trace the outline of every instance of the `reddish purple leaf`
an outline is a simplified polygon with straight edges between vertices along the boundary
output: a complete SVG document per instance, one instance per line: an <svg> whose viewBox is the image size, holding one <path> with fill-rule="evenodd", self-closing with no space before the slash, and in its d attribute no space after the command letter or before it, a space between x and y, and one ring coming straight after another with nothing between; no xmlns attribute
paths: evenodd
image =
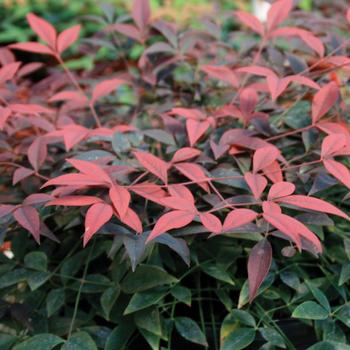
<svg viewBox="0 0 350 350"><path fill-rule="evenodd" d="M28 153L27 151L29 161L32 166L36 172L38 171L41 166L44 162L47 156L47 147L45 139L42 137L37 137L32 143L28 149Z"/></svg>
<svg viewBox="0 0 350 350"><path fill-rule="evenodd" d="M30 206L21 206L14 210L13 215L16 221L24 228L30 232L33 236L37 243L40 243L40 220L39 215L36 209Z"/></svg>
<svg viewBox="0 0 350 350"><path fill-rule="evenodd" d="M65 30L59 34L57 41L57 50L60 54L64 51L69 47L79 38L79 34L81 29L81 25L76 25L72 27Z"/></svg>

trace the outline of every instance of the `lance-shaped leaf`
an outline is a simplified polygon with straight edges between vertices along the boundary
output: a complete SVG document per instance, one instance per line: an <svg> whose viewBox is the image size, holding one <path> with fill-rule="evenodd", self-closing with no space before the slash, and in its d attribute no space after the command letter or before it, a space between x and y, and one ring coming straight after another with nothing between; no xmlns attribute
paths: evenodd
<svg viewBox="0 0 350 350"><path fill-rule="evenodd" d="M211 77L220 80L229 84L234 87L238 87L239 85L239 80L237 76L232 69L229 68L225 66L220 66L204 65L200 67L200 69Z"/></svg>
<svg viewBox="0 0 350 350"><path fill-rule="evenodd" d="M130 202L131 197L129 191L123 187L121 186L115 185L112 185L109 191L109 196L112 202L114 207L117 211L121 219L122 220L123 220L128 210L128 209Z"/></svg>
<svg viewBox="0 0 350 350"><path fill-rule="evenodd" d="M44 162L47 156L47 147L45 139L42 137L37 137L32 143L28 149L28 159L30 163L35 170L36 171L38 171L41 166Z"/></svg>
<svg viewBox="0 0 350 350"><path fill-rule="evenodd" d="M170 115L179 115L184 117L188 119L199 120L203 120L205 117L204 113L198 109L192 108L174 108L167 113Z"/></svg>
<svg viewBox="0 0 350 350"><path fill-rule="evenodd" d="M16 208L16 206L12 205L11 205L4 204L0 205L0 218L1 218L13 212Z"/></svg>
<svg viewBox="0 0 350 350"><path fill-rule="evenodd" d="M151 14L151 12L149 0L134 0L133 3L132 12L132 16L136 24L141 31L145 31L146 28L150 20Z"/></svg>
<svg viewBox="0 0 350 350"><path fill-rule="evenodd" d="M282 197L288 196L295 192L295 186L293 183L281 181L283 182L274 183L271 187L268 194L268 200L273 200Z"/></svg>
<svg viewBox="0 0 350 350"><path fill-rule="evenodd" d="M78 91L62 91L52 96L49 100L49 102L64 101L70 101L83 102L87 102L87 100L86 96L82 95L82 93Z"/></svg>
<svg viewBox="0 0 350 350"><path fill-rule="evenodd" d="M275 183L282 182L283 180L283 173L280 165L276 159L275 161L274 161L270 164L262 169L263 173L273 182Z"/></svg>
<svg viewBox="0 0 350 350"><path fill-rule="evenodd" d="M210 123L207 121L200 121L192 119L188 119L186 122L186 127L191 147L192 147L208 129L210 127Z"/></svg>
<svg viewBox="0 0 350 350"><path fill-rule="evenodd" d="M11 115L11 109L6 107L1 107L0 105L0 129L1 131L4 127L8 119Z"/></svg>
<svg viewBox="0 0 350 350"><path fill-rule="evenodd" d="M57 50L60 54L61 53L71 46L79 37L79 35L81 27L80 25L76 25L72 27L65 30L59 34L57 41Z"/></svg>
<svg viewBox="0 0 350 350"><path fill-rule="evenodd" d="M113 208L109 204L103 203L96 203L91 206L88 210L86 214L85 221L85 230L84 235L83 242L84 248L88 242L97 231L106 223L110 220L113 214Z"/></svg>
<svg viewBox="0 0 350 350"><path fill-rule="evenodd" d="M18 70L21 64L21 62L15 62L4 65L0 70L0 86L7 81L12 79Z"/></svg>
<svg viewBox="0 0 350 350"><path fill-rule="evenodd" d="M253 170L255 173L270 165L271 163L277 159L280 154L280 152L276 147L271 145L272 146L268 146L257 149L254 154L253 159Z"/></svg>
<svg viewBox="0 0 350 350"><path fill-rule="evenodd" d="M126 212L126 213L121 221L125 224L130 227L138 233L141 233L143 228L142 229L142 224L139 217L136 213L135 211L134 211L130 208L128 208Z"/></svg>
<svg viewBox="0 0 350 350"><path fill-rule="evenodd" d="M29 23L33 31L44 41L53 49L55 49L56 45L56 37L57 37L55 28L48 22L32 13L27 14L27 20Z"/></svg>
<svg viewBox="0 0 350 350"><path fill-rule="evenodd" d="M34 42L25 42L23 43L18 43L9 45L10 48L13 49L30 52L43 54L54 55L54 51L52 50L48 47L42 44Z"/></svg>
<svg viewBox="0 0 350 350"><path fill-rule="evenodd" d="M166 184L168 180L167 172L170 165L163 160L157 157L150 153L144 152L134 152L134 154L140 164L147 170L151 173L158 177L160 179Z"/></svg>
<svg viewBox="0 0 350 350"><path fill-rule="evenodd" d="M214 215L210 213L201 213L200 212L199 217L203 225L208 231L212 233L219 234L222 230L222 225L219 219Z"/></svg>
<svg viewBox="0 0 350 350"><path fill-rule="evenodd" d="M67 174L59 176L48 181L42 186L42 188L47 187L52 185L69 186L102 186L106 185L105 181L92 179L89 175L83 174L78 174L75 173L71 174Z"/></svg>
<svg viewBox="0 0 350 350"><path fill-rule="evenodd" d="M13 175L13 182L12 180L13 185L14 185L26 178L34 174L36 172L32 169L26 168L25 167L21 167L16 169Z"/></svg>
<svg viewBox="0 0 350 350"><path fill-rule="evenodd" d="M344 165L341 163L331 159L324 159L323 163L327 171L332 175L338 180L350 189L350 172L348 168Z"/></svg>
<svg viewBox="0 0 350 350"><path fill-rule="evenodd" d="M337 100L339 95L339 91L337 86L333 81L320 89L316 94L313 99L312 104L312 120L314 125L322 117L333 107Z"/></svg>
<svg viewBox="0 0 350 350"><path fill-rule="evenodd" d="M258 18L251 14L247 12L243 11L235 11L234 14L238 19L241 23L242 23L261 36L264 36L264 27L262 23L258 20Z"/></svg>
<svg viewBox="0 0 350 350"><path fill-rule="evenodd" d="M267 181L265 177L259 174L254 174L250 172L248 172L244 174L244 178L253 194L255 199L260 199L261 195L266 187L268 182Z"/></svg>
<svg viewBox="0 0 350 350"><path fill-rule="evenodd" d="M47 202L45 206L54 206L52 205L61 206L84 206L93 205L93 204L102 202L102 199L92 196L77 195L75 196L67 196L59 198L56 198Z"/></svg>
<svg viewBox="0 0 350 350"><path fill-rule="evenodd" d="M91 103L94 104L98 99L111 93L117 89L120 85L126 84L126 81L121 79L115 78L117 79L114 79L106 80L97 84L94 89L92 95Z"/></svg>
<svg viewBox="0 0 350 350"><path fill-rule="evenodd" d="M323 143L322 141L321 156L322 158L326 158L335 155L340 152L347 146L347 142L346 137L344 134L330 134L324 138Z"/></svg>
<svg viewBox="0 0 350 350"><path fill-rule="evenodd" d="M274 29L281 23L287 19L293 7L293 0L278 0L273 3L268 12L267 17L267 28L269 32Z"/></svg>
<svg viewBox="0 0 350 350"><path fill-rule="evenodd" d="M255 220L257 216L257 213L252 210L243 208L241 209L235 209L230 212L226 217L223 226L223 232L228 231L233 229L247 224Z"/></svg>
<svg viewBox="0 0 350 350"><path fill-rule="evenodd" d="M206 192L210 192L208 181L209 180L203 169L200 165L197 164L184 162L185 163L179 163L175 164L176 169L180 172L185 176L196 183L199 186L203 188Z"/></svg>
<svg viewBox="0 0 350 350"><path fill-rule="evenodd" d="M322 200L317 198L301 195L292 195L278 199L278 202L295 206L301 208L308 209L320 212L336 215L346 219L350 221L350 217L345 213L333 205Z"/></svg>
<svg viewBox="0 0 350 350"><path fill-rule="evenodd" d="M40 220L39 215L36 209L31 206L21 206L19 207L13 211L13 216L18 223L32 234L37 243L40 243Z"/></svg>
<svg viewBox="0 0 350 350"><path fill-rule="evenodd" d="M152 240L158 236L172 229L184 227L190 223L194 218L195 214L186 211L176 210L167 213L160 217L157 221L155 225L146 242L148 242Z"/></svg>
<svg viewBox="0 0 350 350"><path fill-rule="evenodd" d="M262 239L253 247L249 255L248 262L248 274L249 296L249 302L252 302L256 296L259 288L269 272L272 260L272 249L270 244L267 239Z"/></svg>
<svg viewBox="0 0 350 350"><path fill-rule="evenodd" d="M171 162L173 163L182 162L198 156L201 154L201 151L197 149L188 147L184 147L176 151L173 157Z"/></svg>

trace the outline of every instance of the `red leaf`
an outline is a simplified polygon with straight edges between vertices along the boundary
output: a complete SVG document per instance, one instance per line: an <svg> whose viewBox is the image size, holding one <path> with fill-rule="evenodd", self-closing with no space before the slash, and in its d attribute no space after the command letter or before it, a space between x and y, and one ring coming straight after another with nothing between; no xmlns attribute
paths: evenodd
<svg viewBox="0 0 350 350"><path fill-rule="evenodd" d="M122 220L122 222L130 227L138 233L141 233L143 229L142 226L142 224L137 214L130 208L129 207L126 213L126 214Z"/></svg>
<svg viewBox="0 0 350 350"><path fill-rule="evenodd" d="M240 106L240 108L242 112L245 116L250 116L251 114L255 109L258 102L258 97L257 91L251 88L244 88L241 92L239 96Z"/></svg>
<svg viewBox="0 0 350 350"><path fill-rule="evenodd" d="M55 113L55 111L51 109L43 107L39 105L33 104L10 104L9 106L12 111L18 113L25 114L23 115L33 114L35 115L43 113L44 114L51 114Z"/></svg>
<svg viewBox="0 0 350 350"><path fill-rule="evenodd" d="M132 25L120 23L119 23L112 25L107 28L107 31L114 30L131 38L137 41L142 42L141 34L138 28Z"/></svg>
<svg viewBox="0 0 350 350"><path fill-rule="evenodd" d="M282 214L282 210L280 206L276 203L272 201L263 201L262 205L263 211L264 213L269 214L270 212L274 212L280 214Z"/></svg>
<svg viewBox="0 0 350 350"><path fill-rule="evenodd" d="M267 147L263 147L256 150L253 157L253 170L255 173L264 168L268 166L277 159L277 158L280 154L280 151L274 146L265 146Z"/></svg>
<svg viewBox="0 0 350 350"><path fill-rule="evenodd" d="M345 135L343 134L332 134L325 137L322 143L321 154L321 158L326 158L330 156L335 155L340 152L347 145L347 141Z"/></svg>
<svg viewBox="0 0 350 350"><path fill-rule="evenodd" d="M32 143L28 149L28 153L27 151L29 161L35 170L36 171L38 171L40 167L44 162L47 156L47 146L45 141L43 137L37 137Z"/></svg>
<svg viewBox="0 0 350 350"><path fill-rule="evenodd" d="M179 184L168 185L168 190L171 196L181 198L186 200L194 205L195 201L192 193L186 186Z"/></svg>
<svg viewBox="0 0 350 350"><path fill-rule="evenodd" d="M0 218L2 218L7 215L11 213L12 213L12 211L17 207L13 205L9 205L3 204L4 205L0 205Z"/></svg>
<svg viewBox="0 0 350 350"><path fill-rule="evenodd" d="M21 64L21 62L15 62L4 65L0 70L0 86L7 81L12 79L18 70Z"/></svg>
<svg viewBox="0 0 350 350"><path fill-rule="evenodd" d="M74 43L79 37L79 35L81 27L80 25L76 25L72 27L65 30L59 34L57 41L57 49L60 54L64 51Z"/></svg>
<svg viewBox="0 0 350 350"><path fill-rule="evenodd" d="M229 84L234 87L238 87L239 86L239 82L238 78L234 72L233 71L233 70L225 66L220 66L204 65L200 67L200 69L211 77L212 77L225 82Z"/></svg>
<svg viewBox="0 0 350 350"><path fill-rule="evenodd" d="M331 82L321 88L316 94L313 99L312 106L312 120L314 125L315 123L331 109L336 102L339 94L338 86L333 82Z"/></svg>
<svg viewBox="0 0 350 350"><path fill-rule="evenodd" d="M239 20L241 22L248 27L261 36L264 36L264 27L260 21L259 22L258 18L247 12L243 11L235 11L234 13L235 15Z"/></svg>
<svg viewBox="0 0 350 350"><path fill-rule="evenodd" d="M250 172L248 172L244 174L244 178L252 192L256 200L259 200L263 192L267 185L267 181L265 177L261 175L257 174L253 174Z"/></svg>
<svg viewBox="0 0 350 350"><path fill-rule="evenodd" d="M70 101L83 102L87 102L87 98L78 91L63 91L56 94L49 99L49 102L64 101Z"/></svg>
<svg viewBox="0 0 350 350"><path fill-rule="evenodd" d="M73 147L84 139L89 135L89 130L79 125L68 125L70 126L66 127L62 130L63 132L63 137L65 146L67 151L68 151Z"/></svg>
<svg viewBox="0 0 350 350"><path fill-rule="evenodd" d="M140 184L136 184L131 186L131 190L137 194L145 198L157 203L161 204L160 199L165 197L167 195L165 191L159 186L155 184L151 183L142 183Z"/></svg>
<svg viewBox="0 0 350 350"><path fill-rule="evenodd" d="M112 181L110 177L107 172L98 165L90 161L81 160L77 159L67 159L67 162L71 164L71 165L82 173L88 176L92 179L96 181L103 181L109 184L112 184Z"/></svg>
<svg viewBox="0 0 350 350"><path fill-rule="evenodd" d="M114 207L117 211L121 219L122 220L123 220L128 210L130 202L131 197L129 192L124 188L122 186L114 185L110 188L109 192L109 196L112 202Z"/></svg>
<svg viewBox="0 0 350 350"><path fill-rule="evenodd" d="M42 44L34 42L26 42L22 43L18 43L9 45L10 48L13 49L19 50L32 52L36 53L45 54L54 55L54 52L48 47Z"/></svg>
<svg viewBox="0 0 350 350"><path fill-rule="evenodd" d="M179 115L184 117L188 119L198 120L202 120L206 117L205 116L200 110L192 108L174 108L167 113L170 115Z"/></svg>
<svg viewBox="0 0 350 350"><path fill-rule="evenodd" d="M106 185L105 181L92 179L90 175L73 173L71 174L67 174L59 176L48 181L44 184L41 188L47 187L52 185L73 186L77 186L81 187L88 186L101 186Z"/></svg>
<svg viewBox="0 0 350 350"><path fill-rule="evenodd" d="M223 232L228 231L233 229L247 224L253 221L257 217L257 213L252 210L248 209L242 209L244 208L240 209L235 209L233 210L226 216L223 227Z"/></svg>
<svg viewBox="0 0 350 350"><path fill-rule="evenodd" d="M293 7L293 0L278 0L273 3L268 12L267 19L267 28L269 32L274 29L281 23L287 19Z"/></svg>
<svg viewBox="0 0 350 350"><path fill-rule="evenodd" d="M283 175L282 170L277 160L276 160L266 167L262 169L264 174L274 183L281 182L283 181Z"/></svg>
<svg viewBox="0 0 350 350"><path fill-rule="evenodd" d="M95 103L98 99L111 93L117 89L120 85L125 84L126 84L126 81L121 79L115 78L117 79L114 79L106 80L97 84L93 90L91 104Z"/></svg>
<svg viewBox="0 0 350 350"><path fill-rule="evenodd" d="M34 172L32 169L24 168L26 167L21 167L16 169L13 175L13 182L12 180L13 185L16 185L17 183L30 176L35 173Z"/></svg>
<svg viewBox="0 0 350 350"><path fill-rule="evenodd" d="M210 213L200 213L199 216L201 221L203 225L208 231L212 233L219 234L222 230L222 225L219 219L214 215Z"/></svg>
<svg viewBox="0 0 350 350"><path fill-rule="evenodd" d="M209 122L207 121L199 121L192 119L188 119L186 122L186 126L189 139L191 147L194 145L207 130L210 126Z"/></svg>
<svg viewBox="0 0 350 350"><path fill-rule="evenodd" d="M266 238L259 241L252 249L249 255L248 262L248 273L249 295L249 302L251 303L257 295L258 290L262 283L265 279L269 272L272 260L272 249L270 244Z"/></svg>
<svg viewBox="0 0 350 350"><path fill-rule="evenodd" d="M40 243L40 220L39 215L36 209L30 206L21 206L14 210L13 215L16 221L24 228L30 232L33 236L37 243Z"/></svg>
<svg viewBox="0 0 350 350"><path fill-rule="evenodd" d="M159 200L159 203L165 207L177 210L181 210L190 212L195 213L197 211L194 205L193 200L189 200L188 198L181 198L177 196L169 196L163 198Z"/></svg>
<svg viewBox="0 0 350 350"><path fill-rule="evenodd" d="M107 204L103 203L96 203L91 206L88 210L86 214L85 221L85 230L84 235L83 242L84 248L88 242L97 231L106 223L110 220L113 214L113 210L111 206Z"/></svg>
<svg viewBox="0 0 350 350"><path fill-rule="evenodd" d="M176 151L172 159L172 163L178 162L182 162L198 156L201 154L201 151L197 150L198 149L188 147L184 147Z"/></svg>
<svg viewBox="0 0 350 350"><path fill-rule="evenodd" d="M338 180L350 189L350 172L348 168L344 165L341 163L331 159L324 159L323 163L328 172L332 175Z"/></svg>
<svg viewBox="0 0 350 350"><path fill-rule="evenodd" d="M350 23L350 7L347 11L346 17L348 22Z"/></svg>
<svg viewBox="0 0 350 350"><path fill-rule="evenodd" d="M194 219L195 215L186 211L176 210L167 213L160 217L157 221L152 231L148 237L146 242L150 241L162 234L172 229L184 227L190 223Z"/></svg>
<svg viewBox="0 0 350 350"><path fill-rule="evenodd" d="M134 0L133 3L132 12L132 16L137 26L138 26L141 31L145 31L146 28L150 20L151 12L149 1L150 0Z"/></svg>
<svg viewBox="0 0 350 350"><path fill-rule="evenodd" d="M47 194L43 193L35 193L28 196L23 200L22 205L28 206L29 205L41 205L46 203L52 199L53 198L52 195Z"/></svg>
<svg viewBox="0 0 350 350"><path fill-rule="evenodd" d="M134 152L134 154L140 164L151 173L158 177L159 178L166 184L168 180L167 175L167 173L169 166L166 162L150 153L142 152Z"/></svg>
<svg viewBox="0 0 350 350"><path fill-rule="evenodd" d="M295 192L295 186L293 183L287 182L278 182L280 183L276 183L273 185L271 187L268 194L268 200L273 200L282 197L288 196Z"/></svg>
<svg viewBox="0 0 350 350"><path fill-rule="evenodd" d="M52 49L55 49L56 45L56 37L57 37L55 28L48 22L32 13L29 13L26 17L33 31L44 41L48 44L49 44Z"/></svg>
<svg viewBox="0 0 350 350"><path fill-rule="evenodd" d="M308 209L320 212L336 215L344 218L350 221L350 217L339 209L335 207L335 206L320 199L312 197L300 195L290 195L292 196L285 197L278 199L278 202L295 206L301 208Z"/></svg>
<svg viewBox="0 0 350 350"><path fill-rule="evenodd" d="M69 196L58 198L56 198L48 202L45 206L51 206L55 205L56 206L84 206L91 205L93 204L103 202L100 198L92 196L88 196L79 195L75 196Z"/></svg>
<svg viewBox="0 0 350 350"><path fill-rule="evenodd" d="M4 128L6 122L10 116L11 114L11 109L6 107L1 107L0 105L0 130Z"/></svg>
<svg viewBox="0 0 350 350"><path fill-rule="evenodd" d="M180 172L185 176L196 183L199 186L203 188L206 192L210 192L209 188L208 179L203 169L200 165L191 163L183 162L185 163L179 163L175 164L176 169Z"/></svg>

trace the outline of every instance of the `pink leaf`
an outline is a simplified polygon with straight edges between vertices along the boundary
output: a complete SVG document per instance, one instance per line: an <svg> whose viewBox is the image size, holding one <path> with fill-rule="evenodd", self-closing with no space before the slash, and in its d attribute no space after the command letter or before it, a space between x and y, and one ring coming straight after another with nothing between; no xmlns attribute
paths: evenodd
<svg viewBox="0 0 350 350"><path fill-rule="evenodd" d="M328 172L332 175L338 180L350 189L350 172L348 168L344 165L341 163L331 159L324 159L323 163Z"/></svg>
<svg viewBox="0 0 350 350"><path fill-rule="evenodd" d="M271 187L268 194L268 200L273 200L282 197L288 196L295 192L295 186L293 183L287 182L278 182L271 186Z"/></svg>
<svg viewBox="0 0 350 350"><path fill-rule="evenodd" d="M181 162L188 160L195 157L199 156L201 153L202 152L197 149L188 147L184 147L176 151L172 159L172 163Z"/></svg>
<svg viewBox="0 0 350 350"><path fill-rule="evenodd" d="M279 199L278 202L295 206L301 208L308 209L320 212L336 215L344 218L350 221L350 217L346 214L337 208L333 205L322 200L317 198L301 195L293 195L285 197Z"/></svg>
<svg viewBox="0 0 350 350"><path fill-rule="evenodd" d="M200 110L193 108L174 108L167 113L170 115L179 115L184 117L187 119L199 120L203 120L205 117L205 115Z"/></svg>
<svg viewBox="0 0 350 350"><path fill-rule="evenodd" d="M199 121L192 119L187 119L186 124L187 131L191 147L194 145L207 130L210 126L209 122L207 121Z"/></svg>
<svg viewBox="0 0 350 350"><path fill-rule="evenodd" d="M113 30L114 30L131 38L137 41L142 42L141 34L138 28L134 26L129 24L118 23L113 25L112 25L107 28L108 31Z"/></svg>
<svg viewBox="0 0 350 350"><path fill-rule="evenodd" d="M13 211L16 207L17 206L4 204L1 205L0 203L0 218L2 218L9 214L13 212Z"/></svg>
<svg viewBox="0 0 350 350"><path fill-rule="evenodd" d="M264 36L264 27L260 21L259 22L258 18L247 12L243 11L235 11L234 13L238 20L248 27L261 36Z"/></svg>
<svg viewBox="0 0 350 350"><path fill-rule="evenodd" d="M130 202L131 197L129 191L122 187L123 186L114 185L110 188L109 192L109 196L112 202L114 207L117 211L121 219L122 220L123 220L128 210Z"/></svg>
<svg viewBox="0 0 350 350"><path fill-rule="evenodd" d="M0 86L7 81L12 79L18 70L21 64L20 62L15 62L4 65L0 70Z"/></svg>
<svg viewBox="0 0 350 350"><path fill-rule="evenodd" d="M52 199L53 198L52 195L47 194L43 193L35 193L28 196L23 200L22 205L27 205L25 206L32 205L41 205L46 203Z"/></svg>
<svg viewBox="0 0 350 350"><path fill-rule="evenodd" d="M273 3L269 10L267 17L267 28L269 32L274 29L281 23L287 19L293 7L293 0L278 0Z"/></svg>
<svg viewBox="0 0 350 350"><path fill-rule="evenodd" d="M59 176L48 181L42 186L42 188L47 187L52 185L71 186L101 186L106 185L105 181L92 179L90 175L73 173L71 174L67 174Z"/></svg>
<svg viewBox="0 0 350 350"><path fill-rule="evenodd" d="M197 211L194 205L193 200L189 200L188 198L180 198L177 196L169 196L163 198L159 200L159 203L165 207L177 210L181 210L190 212L195 213Z"/></svg>
<svg viewBox="0 0 350 350"><path fill-rule="evenodd" d="M240 106L240 108L243 114L247 116L251 114L255 109L258 102L258 96L257 91L251 88L244 88L241 92L239 96Z"/></svg>
<svg viewBox="0 0 350 350"><path fill-rule="evenodd" d="M92 196L88 196L79 195L75 196L69 196L58 198L56 198L48 202L45 206L54 206L52 205L59 206L86 206L102 202L100 198Z"/></svg>
<svg viewBox="0 0 350 350"><path fill-rule="evenodd" d="M268 166L277 159L277 158L280 154L280 151L274 146L265 146L267 147L263 147L256 150L253 157L253 170L255 173Z"/></svg>
<svg viewBox="0 0 350 350"><path fill-rule="evenodd" d="M32 143L28 149L28 153L27 151L29 161L35 170L36 171L38 171L41 166L44 162L47 156L47 146L45 141L43 137L37 137Z"/></svg>
<svg viewBox="0 0 350 350"><path fill-rule="evenodd" d="M274 183L281 182L283 181L283 175L282 170L277 160L262 169L264 174Z"/></svg>
<svg viewBox="0 0 350 350"><path fill-rule="evenodd" d="M10 48L13 49L31 52L43 54L54 55L54 52L48 47L42 44L34 42L26 42L22 43L18 43L9 45Z"/></svg>
<svg viewBox="0 0 350 350"><path fill-rule="evenodd" d="M150 7L149 0L134 0L133 3L132 12L132 16L136 24L140 30L144 32L150 20L151 15L151 11Z"/></svg>
<svg viewBox="0 0 350 350"><path fill-rule="evenodd" d="M115 79L106 80L97 84L93 90L91 104L95 103L98 99L111 93L117 89L120 85L125 84L126 84L126 81L117 78Z"/></svg>
<svg viewBox="0 0 350 350"><path fill-rule="evenodd" d="M226 216L223 227L223 231L229 231L233 229L247 224L253 221L257 217L257 213L252 210L248 209L242 209L244 208L240 209L235 209L233 210Z"/></svg>
<svg viewBox="0 0 350 350"><path fill-rule="evenodd" d="M160 217L157 221L151 233L148 237L146 242L150 241L162 234L170 230L187 226L194 218L195 214L186 211L176 210L167 213Z"/></svg>
<svg viewBox="0 0 350 350"><path fill-rule="evenodd" d="M161 204L160 199L165 197L167 195L165 191L159 186L155 184L146 182L146 183L137 184L131 186L131 190L137 194L145 198L157 203Z"/></svg>
<svg viewBox="0 0 350 350"><path fill-rule="evenodd" d="M344 134L332 134L325 137L322 143L321 154L321 158L326 158L330 156L335 155L347 146L347 142L346 138Z"/></svg>
<svg viewBox="0 0 350 350"><path fill-rule="evenodd" d="M63 91L56 94L49 99L49 102L64 101L72 101L83 102L87 102L87 98L78 91Z"/></svg>
<svg viewBox="0 0 350 350"><path fill-rule="evenodd" d="M6 107L1 107L0 105L0 129L1 131L4 127L7 121L11 114L11 109Z"/></svg>
<svg viewBox="0 0 350 350"><path fill-rule="evenodd" d="M27 14L27 19L33 31L44 41L53 49L55 49L56 45L56 37L57 37L55 28L48 22L32 13Z"/></svg>
<svg viewBox="0 0 350 350"><path fill-rule="evenodd" d="M250 172L248 172L244 174L244 178L252 192L256 200L259 200L263 192L267 185L267 181L265 177L261 175L257 174L253 174Z"/></svg>
<svg viewBox="0 0 350 350"><path fill-rule="evenodd" d="M43 113L44 114L51 114L55 113L55 111L51 109L43 107L39 105L35 104L10 104L9 106L12 112L20 113L26 115L31 115L31 114L35 115Z"/></svg>
<svg viewBox="0 0 350 350"><path fill-rule="evenodd" d="M151 173L158 177L159 178L166 184L168 180L167 173L169 166L166 162L150 153L144 152L134 152L134 154L140 164Z"/></svg>
<svg viewBox="0 0 350 350"><path fill-rule="evenodd" d="M201 187L207 192L209 192L208 178L205 173L203 169L200 165L197 164L184 162L185 163L179 163L175 165L176 169L180 172L185 176L196 183L197 185Z"/></svg>
<svg viewBox="0 0 350 350"><path fill-rule="evenodd" d="M214 215L210 213L201 213L200 212L199 217L203 225L208 231L212 233L219 234L222 230L222 225L219 219Z"/></svg>
<svg viewBox="0 0 350 350"><path fill-rule="evenodd" d="M82 173L88 176L92 179L98 181L103 181L109 184L112 184L112 181L110 177L106 171L100 166L90 161L81 160L77 159L67 159L67 162L71 164L71 165Z"/></svg>
<svg viewBox="0 0 350 350"><path fill-rule="evenodd" d="M315 123L331 109L336 102L339 94L339 91L337 86L333 81L320 89L316 94L313 99L312 106L312 120L314 125Z"/></svg>
<svg viewBox="0 0 350 350"><path fill-rule="evenodd" d="M57 49L60 54L64 51L74 43L79 37L79 35L81 27L80 25L76 25L72 27L65 30L59 34L57 41Z"/></svg>
<svg viewBox="0 0 350 350"><path fill-rule="evenodd" d="M129 207L124 217L121 221L125 224L130 227L138 233L141 233L143 229L142 226L142 224L138 215L130 208Z"/></svg>
<svg viewBox="0 0 350 350"><path fill-rule="evenodd" d="M83 242L84 248L94 234L106 223L110 220L113 214L113 210L111 206L107 204L103 203L96 203L91 206L88 210L86 214L85 221L85 229Z"/></svg>
<svg viewBox="0 0 350 350"><path fill-rule="evenodd" d="M13 213L13 215L16 221L24 228L30 232L33 236L37 243L40 243L40 220L39 215L36 209L30 206L19 206Z"/></svg>
<svg viewBox="0 0 350 350"><path fill-rule="evenodd" d="M175 185L170 185L168 186L168 190L171 196L181 198L186 200L192 204L193 206L195 202L192 192L185 186L180 184L173 184Z"/></svg>
<svg viewBox="0 0 350 350"><path fill-rule="evenodd" d="M225 82L229 84L234 87L238 87L239 85L239 80L237 76L232 69L229 68L225 66L220 66L204 65L200 67L200 69L211 77Z"/></svg>
<svg viewBox="0 0 350 350"><path fill-rule="evenodd" d="M270 244L266 238L259 241L252 249L249 255L248 262L248 274L249 296L249 302L251 303L257 295L258 290L262 283L265 279L269 272L272 260L272 249Z"/></svg>
<svg viewBox="0 0 350 350"><path fill-rule="evenodd" d="M30 176L35 173L34 172L32 169L24 168L26 167L21 167L16 169L13 175L13 185L16 185L17 183Z"/></svg>

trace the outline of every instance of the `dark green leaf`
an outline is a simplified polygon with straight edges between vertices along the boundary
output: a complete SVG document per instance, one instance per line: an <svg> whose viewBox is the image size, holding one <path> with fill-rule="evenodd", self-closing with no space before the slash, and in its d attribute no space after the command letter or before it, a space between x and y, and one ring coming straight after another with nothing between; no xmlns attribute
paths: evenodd
<svg viewBox="0 0 350 350"><path fill-rule="evenodd" d="M250 328L240 328L230 333L226 338L222 340L222 345L220 349L221 350L238 350L246 348L249 345L254 341L256 333L254 329Z"/></svg>
<svg viewBox="0 0 350 350"><path fill-rule="evenodd" d="M157 308L151 308L149 309L142 310L134 314L135 325L136 324L138 328L141 328L146 330L158 336L162 336L160 317L159 312Z"/></svg>
<svg viewBox="0 0 350 350"><path fill-rule="evenodd" d="M182 337L191 342L199 344L207 347L207 343L206 338L204 334L197 324L196 322L189 318L185 317L176 317L174 321L175 321L175 326L178 332Z"/></svg>
<svg viewBox="0 0 350 350"><path fill-rule="evenodd" d="M56 289L51 289L49 293L46 300L46 308L48 317L50 317L64 305L65 301L65 292L63 288L58 288Z"/></svg>
<svg viewBox="0 0 350 350"><path fill-rule="evenodd" d="M283 338L279 332L272 328L260 328L259 330L263 338L273 345L282 348L286 348L286 345Z"/></svg>
<svg viewBox="0 0 350 350"><path fill-rule="evenodd" d="M35 270L47 272L47 257L45 253L39 251L35 251L27 254L24 259L24 262L26 266L27 267Z"/></svg>
<svg viewBox="0 0 350 350"><path fill-rule="evenodd" d="M116 286L107 288L103 293L101 296L100 301L103 310L105 314L107 319L109 319L110 312L114 304L118 298L120 293L120 289L119 285Z"/></svg>
<svg viewBox="0 0 350 350"><path fill-rule="evenodd" d="M292 314L292 317L297 318L307 319L318 320L322 320L327 318L328 316L328 312L321 306L317 303L313 301L306 301L296 307Z"/></svg>
<svg viewBox="0 0 350 350"><path fill-rule="evenodd" d="M184 303L189 306L191 306L191 290L185 287L179 285L175 285L170 291L172 295L175 298L179 301Z"/></svg>
<svg viewBox="0 0 350 350"><path fill-rule="evenodd" d="M62 347L62 349L60 350L98 350L96 345L91 337L88 333L84 332L80 332L73 334Z"/></svg>
<svg viewBox="0 0 350 350"><path fill-rule="evenodd" d="M32 337L17 345L12 349L15 350L50 350L57 346L59 344L63 343L63 339L55 335L46 333L42 333L44 334L39 334Z"/></svg>

